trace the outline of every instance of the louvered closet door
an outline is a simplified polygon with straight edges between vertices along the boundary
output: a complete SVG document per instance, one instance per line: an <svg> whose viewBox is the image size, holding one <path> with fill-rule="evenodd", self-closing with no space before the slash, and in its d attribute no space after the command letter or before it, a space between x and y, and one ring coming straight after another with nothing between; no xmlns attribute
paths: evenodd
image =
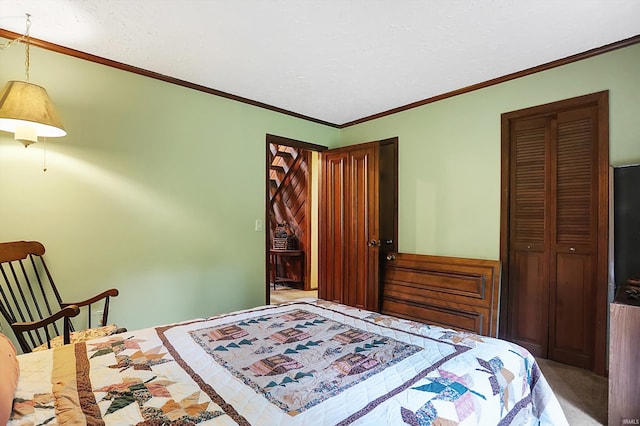
<svg viewBox="0 0 640 426"><path fill-rule="evenodd" d="M595 106L557 114L556 124L555 151L551 187L555 192L552 198L552 216L550 258L550 275L549 358L584 368L592 368L594 351L597 250L597 151L597 111Z"/></svg>
<svg viewBox="0 0 640 426"><path fill-rule="evenodd" d="M549 144L550 120L546 118L520 120L511 127L511 146L510 207L510 238L509 279L510 287L509 298L510 320L508 332L512 341L526 348L535 356L547 356L549 291L546 227L548 209L547 196L547 182L548 168L546 151Z"/></svg>
<svg viewBox="0 0 640 426"><path fill-rule="evenodd" d="M597 160L597 111L595 107L587 107L531 119L521 119L514 122L511 131L510 213L509 298L510 323L508 332L511 340L525 347L534 355L589 369L593 367L594 353L596 284L597 270L597 224L598 216L597 187L598 183Z"/></svg>
<svg viewBox="0 0 640 426"><path fill-rule="evenodd" d="M506 288L502 313L506 319L502 328L507 338L523 346L537 356L596 371L599 375L605 372L608 238L608 92L592 94L502 114L503 201L502 206L501 257L505 270Z"/></svg>

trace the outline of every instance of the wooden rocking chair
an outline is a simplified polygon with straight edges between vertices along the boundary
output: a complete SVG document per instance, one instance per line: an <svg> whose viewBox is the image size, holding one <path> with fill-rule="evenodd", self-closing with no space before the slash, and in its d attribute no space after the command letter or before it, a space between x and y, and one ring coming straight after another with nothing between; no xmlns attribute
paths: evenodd
<svg viewBox="0 0 640 426"><path fill-rule="evenodd" d="M40 242L32 241L0 242L0 273L3 278L0 282L0 312L11 327L21 348L24 353L105 336L117 332L125 331L107 323L110 297L118 296L118 289L110 289L84 301L69 303L63 302L43 258L46 249ZM104 299L101 327L91 329L91 305ZM70 319L80 314L80 307L87 307L88 329L76 332Z"/></svg>

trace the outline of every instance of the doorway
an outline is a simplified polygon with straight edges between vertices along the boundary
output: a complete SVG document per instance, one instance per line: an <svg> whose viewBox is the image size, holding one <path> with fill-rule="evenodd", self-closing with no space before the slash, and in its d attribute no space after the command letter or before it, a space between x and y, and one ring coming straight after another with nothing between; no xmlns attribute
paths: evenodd
<svg viewBox="0 0 640 426"><path fill-rule="evenodd" d="M266 134L266 210L265 237L266 267L266 303L281 303L288 300L317 294L317 236L317 227L319 163L319 153L328 148L323 146L274 135Z"/></svg>
<svg viewBox="0 0 640 426"><path fill-rule="evenodd" d="M602 376L605 371L606 349L608 240L608 91L502 114L501 240L502 286L500 336L527 348L533 355L593 370Z"/></svg>

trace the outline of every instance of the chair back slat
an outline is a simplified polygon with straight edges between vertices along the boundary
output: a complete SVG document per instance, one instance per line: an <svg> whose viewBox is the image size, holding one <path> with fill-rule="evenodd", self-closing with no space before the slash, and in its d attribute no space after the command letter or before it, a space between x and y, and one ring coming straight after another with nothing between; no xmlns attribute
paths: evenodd
<svg viewBox="0 0 640 426"><path fill-rule="evenodd" d="M18 260L11 262L5 262L11 274L3 274L8 291L11 296L12 305L8 300L6 302L8 311L14 311L17 315L12 315L14 322L18 320L23 321L36 321L44 318L39 307L39 302L34 293L30 282L29 277L22 260ZM34 346L40 345L46 341L38 329L25 333ZM16 269L21 270L23 279L20 279L20 275L16 271ZM38 315L34 315L31 308L35 306L35 311ZM59 335L59 329L55 327L56 335ZM30 301L26 296L31 296ZM12 281L9 277L13 278Z"/></svg>
<svg viewBox="0 0 640 426"><path fill-rule="evenodd" d="M3 301L2 311L3 315L9 324L10 324L19 320L24 322L28 320L33 321L32 315L27 316L29 312L25 316L24 309L25 305L21 305L14 289L14 287L21 293L19 283L13 263L9 261L4 264L0 264L0 268L2 269L2 274L7 291L7 293L11 296L10 300L0 284L0 290L2 290ZM29 339L34 346L36 346L33 334L27 333ZM36 337L39 342L41 339L39 335ZM5 265L9 272L5 271ZM13 281L9 278L13 276ZM23 301L26 300L22 296Z"/></svg>
<svg viewBox="0 0 640 426"><path fill-rule="evenodd" d="M42 320L50 316L61 308L61 297L52 280L51 275L42 257L45 248L38 242L22 242L0 244L0 268L4 282L0 281L0 310L5 320L10 324L18 321L27 322ZM62 335L62 329L54 322L49 327L27 331L23 333L34 347L49 341L51 337Z"/></svg>
<svg viewBox="0 0 640 426"><path fill-rule="evenodd" d="M0 263L0 270L4 279L5 285L0 285L0 296L3 298L0 304L0 308L2 308L2 313L6 320L10 323L16 322L17 319L13 310L9 309L9 298L7 294L8 293L15 299L11 289L9 280L5 270L5 265Z"/></svg>
<svg viewBox="0 0 640 426"><path fill-rule="evenodd" d="M39 319L43 319L53 314L53 312L45 287L51 290L57 301L57 306L61 308L62 301L51 275L42 256L37 254L29 254L29 259L31 263L33 275L38 283L40 293L37 297L32 290L31 281L25 269L23 268L25 281L30 289L33 301L38 313ZM61 335L61 331L58 326L56 321L49 326L44 328L46 335L46 340L41 340L37 329L35 331L41 344L50 340L49 330L52 326L55 336ZM43 315L40 308L39 300L43 301L46 308L46 314ZM41 276L41 270L45 270L48 286L45 285L45 281ZM73 327L70 322L70 327L73 332Z"/></svg>
<svg viewBox="0 0 640 426"><path fill-rule="evenodd" d="M35 254L31 256L33 262L33 257L37 257L40 261L40 265L45 272L52 291L59 305L63 304L61 296L55 284L52 276L46 264L42 255ZM34 268L37 272L38 268L35 268L35 263ZM40 280L39 276L38 278L39 282ZM42 283L41 286L42 289Z"/></svg>
<svg viewBox="0 0 640 426"><path fill-rule="evenodd" d="M38 301L37 300L28 274L22 261L17 261L19 264L22 271L22 276L24 279L23 283L28 290L31 297L31 301L36 310L38 319L42 319L43 317L39 304L34 302ZM25 301L23 295L23 299L28 310L30 305ZM29 315L32 321L34 319L29 310L29 312ZM22 288L20 287L21 291L22 293ZM46 298L43 300L46 302ZM47 307L48 307L48 303L46 303Z"/></svg>
<svg viewBox="0 0 640 426"><path fill-rule="evenodd" d="M21 321L34 321L25 299L24 294L16 273L13 263L11 261L7 264L10 274L8 275L14 279L6 278L6 283L17 314ZM21 305L20 301L21 299L23 303Z"/></svg>
<svg viewBox="0 0 640 426"><path fill-rule="evenodd" d="M42 256L34 254L30 254L29 256L31 263L33 273L38 283L40 291L40 296L42 296L38 299L43 301L46 308L47 314L43 316L39 309L39 305L35 303L37 299L32 293L34 302L38 310L41 319L52 315L53 311L49 302L49 298L45 290L45 285L40 275L40 268L46 272L47 282L49 285L46 287L51 290L57 301L57 309L62 306L62 300L44 260ZM56 335L60 335L60 332L55 323L53 325ZM30 281L27 275L25 273L25 279L30 286ZM37 266L36 264L36 259L40 260Z"/></svg>
<svg viewBox="0 0 640 426"><path fill-rule="evenodd" d="M0 285L0 294L3 298L0 302L0 312L8 323L10 324L18 321L18 317L22 321L26 320L12 286L9 276L5 270L6 265L13 272L13 268L11 262L7 262L7 265L0 264L0 269L6 286ZM30 333L26 333L33 346L37 346L35 343L34 336ZM22 346L22 340L24 340L24 336L17 336ZM11 300L13 300L13 308L7 293L11 296ZM17 311L18 316L15 315Z"/></svg>

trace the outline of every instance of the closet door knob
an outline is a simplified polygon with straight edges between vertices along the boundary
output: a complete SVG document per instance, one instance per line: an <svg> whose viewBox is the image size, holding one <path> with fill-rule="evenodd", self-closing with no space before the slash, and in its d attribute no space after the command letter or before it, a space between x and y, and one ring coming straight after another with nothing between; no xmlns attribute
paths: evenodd
<svg viewBox="0 0 640 426"><path fill-rule="evenodd" d="M376 247L380 246L380 241L378 240L372 239L366 244L371 247Z"/></svg>
<svg viewBox="0 0 640 426"><path fill-rule="evenodd" d="M574 252L577 250L573 247L572 247L570 248L569 249L570 252Z"/></svg>
<svg viewBox="0 0 640 426"><path fill-rule="evenodd" d="M388 260L386 261L391 261L395 260L395 255L391 254L387 254L386 259Z"/></svg>

